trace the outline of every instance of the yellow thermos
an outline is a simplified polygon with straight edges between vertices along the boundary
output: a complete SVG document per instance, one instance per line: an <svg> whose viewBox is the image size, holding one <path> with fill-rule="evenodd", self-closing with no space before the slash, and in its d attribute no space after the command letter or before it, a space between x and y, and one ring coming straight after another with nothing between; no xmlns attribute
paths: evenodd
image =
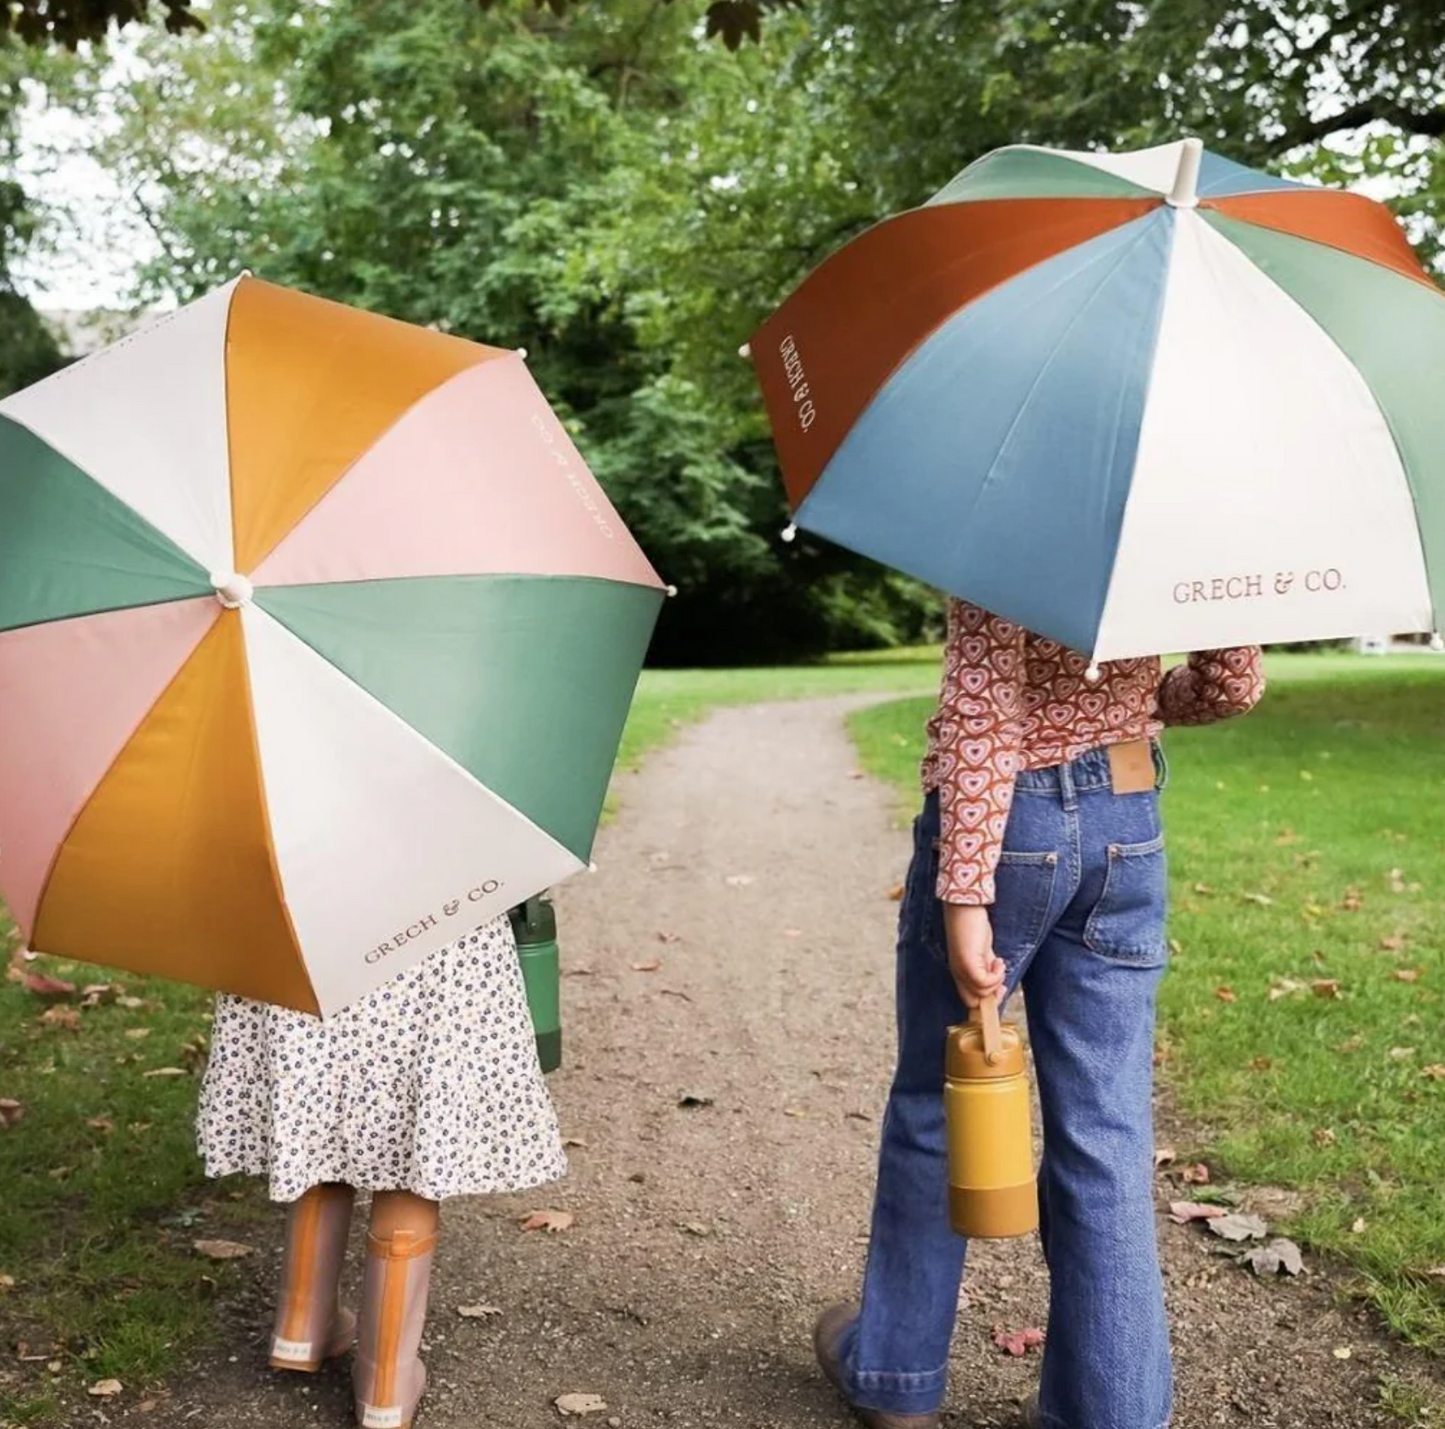
<svg viewBox="0 0 1445 1429"><path fill-rule="evenodd" d="M1016 1025L1000 1024L997 996L978 1007L968 1023L950 1028L947 1036L945 1098L949 1169L950 1221L955 1232L971 1238L1004 1238L1025 1235L1038 1227L1038 1203L1033 1161L1031 1111L1024 1050Z"/></svg>

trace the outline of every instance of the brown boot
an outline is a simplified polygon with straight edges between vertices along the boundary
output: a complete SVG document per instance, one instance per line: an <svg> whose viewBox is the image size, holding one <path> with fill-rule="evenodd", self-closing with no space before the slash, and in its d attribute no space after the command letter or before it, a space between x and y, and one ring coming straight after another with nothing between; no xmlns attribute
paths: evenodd
<svg viewBox="0 0 1445 1429"><path fill-rule="evenodd" d="M317 1371L324 1360L344 1355L355 1338L355 1317L339 1305L339 1283L348 1241L354 1194L351 1187L337 1184L315 1185L292 1204L289 1210L281 1286L270 1349L270 1363L273 1368L310 1373Z"/></svg>
<svg viewBox="0 0 1445 1429"><path fill-rule="evenodd" d="M840 1349L842 1337L856 1317L856 1308L843 1302L826 1309L816 1322L814 1333L815 1353L819 1364L831 1384L847 1399ZM848 1400L849 1408L868 1429L938 1429L939 1417L937 1412L919 1415L898 1414L857 1405Z"/></svg>
<svg viewBox="0 0 1445 1429"><path fill-rule="evenodd" d="M375 1204L373 1210L373 1226L368 1236L367 1258L358 1341L353 1370L356 1418L362 1429L410 1429L426 1384L426 1371L419 1357L436 1236L435 1204L420 1202L431 1210L416 1228L394 1225L378 1234Z"/></svg>

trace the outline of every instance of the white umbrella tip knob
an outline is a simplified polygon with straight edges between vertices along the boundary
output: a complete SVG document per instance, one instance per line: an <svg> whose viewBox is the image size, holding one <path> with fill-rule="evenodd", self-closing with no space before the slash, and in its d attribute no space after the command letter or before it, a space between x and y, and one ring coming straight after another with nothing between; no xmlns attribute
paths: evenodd
<svg viewBox="0 0 1445 1429"><path fill-rule="evenodd" d="M790 523L781 531L781 538L784 542L791 543L796 539L798 529L795 523Z"/></svg>
<svg viewBox="0 0 1445 1429"><path fill-rule="evenodd" d="M670 598L675 598L678 594L678 588L675 584L670 584L665 587L666 596Z"/></svg>
<svg viewBox="0 0 1445 1429"><path fill-rule="evenodd" d="M233 572L211 573L210 581L217 599L222 606L228 609L238 609L253 602L254 588L252 582L245 576Z"/></svg>
<svg viewBox="0 0 1445 1429"><path fill-rule="evenodd" d="M751 358L751 348L750 343L744 343L738 349L738 356L745 360Z"/></svg>
<svg viewBox="0 0 1445 1429"><path fill-rule="evenodd" d="M1171 189L1165 200L1170 206L1178 208L1193 208L1198 206L1198 184L1203 154L1203 142L1197 138L1189 138L1182 141L1176 174Z"/></svg>
<svg viewBox="0 0 1445 1429"><path fill-rule="evenodd" d="M1103 673L1100 665L1096 662L1091 662L1085 673L1085 678L1088 683L1093 684L1097 684L1102 678Z"/></svg>
<svg viewBox="0 0 1445 1429"><path fill-rule="evenodd" d="M528 357L528 349L525 347L519 347L515 349L515 354L524 361L526 361Z"/></svg>
<svg viewBox="0 0 1445 1429"><path fill-rule="evenodd" d="M596 874L598 871L598 865L594 862L589 862L586 871L590 874Z"/></svg>
<svg viewBox="0 0 1445 1429"><path fill-rule="evenodd" d="M1429 648L1436 653L1445 652L1445 636L1437 631L1432 636L1429 643Z"/></svg>

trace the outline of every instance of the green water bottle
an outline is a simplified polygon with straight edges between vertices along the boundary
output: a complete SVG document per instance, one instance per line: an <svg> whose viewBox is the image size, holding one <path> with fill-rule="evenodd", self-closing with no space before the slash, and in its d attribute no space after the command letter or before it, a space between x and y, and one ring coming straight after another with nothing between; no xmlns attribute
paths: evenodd
<svg viewBox="0 0 1445 1429"><path fill-rule="evenodd" d="M561 1066L560 969L555 910L550 900L540 895L511 910L510 915L516 939L541 1067L543 1073L550 1073Z"/></svg>

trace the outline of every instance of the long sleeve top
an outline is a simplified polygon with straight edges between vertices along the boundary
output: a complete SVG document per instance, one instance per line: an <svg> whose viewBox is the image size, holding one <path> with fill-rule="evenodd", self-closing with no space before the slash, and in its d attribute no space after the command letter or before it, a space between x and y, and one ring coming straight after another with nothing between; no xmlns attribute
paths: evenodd
<svg viewBox="0 0 1445 1429"><path fill-rule="evenodd" d="M1081 655L966 602L951 601L938 712L928 722L928 746L922 769L923 788L940 794L941 827L938 896L949 903L992 904L995 896L995 878L1018 771L1064 764L1092 749L1156 736L1165 725L1204 725L1250 710L1265 691L1259 647L1202 651L1165 674L1158 656L1103 663L1096 681L1087 680L1088 661Z"/></svg>

